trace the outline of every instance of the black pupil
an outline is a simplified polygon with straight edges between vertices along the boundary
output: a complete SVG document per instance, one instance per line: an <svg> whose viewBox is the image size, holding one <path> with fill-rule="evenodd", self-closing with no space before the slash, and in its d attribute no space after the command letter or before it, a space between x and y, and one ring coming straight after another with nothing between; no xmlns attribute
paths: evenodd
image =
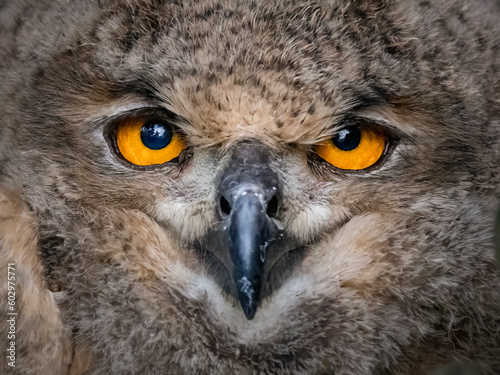
<svg viewBox="0 0 500 375"><path fill-rule="evenodd" d="M172 140L173 134L172 130L170 126L155 122L144 124L141 130L141 139L144 145L150 149L157 150L165 148Z"/></svg>
<svg viewBox="0 0 500 375"><path fill-rule="evenodd" d="M358 126L351 126L341 130L334 136L332 140L335 146L344 151L349 151L355 149L360 144L361 138L361 132Z"/></svg>

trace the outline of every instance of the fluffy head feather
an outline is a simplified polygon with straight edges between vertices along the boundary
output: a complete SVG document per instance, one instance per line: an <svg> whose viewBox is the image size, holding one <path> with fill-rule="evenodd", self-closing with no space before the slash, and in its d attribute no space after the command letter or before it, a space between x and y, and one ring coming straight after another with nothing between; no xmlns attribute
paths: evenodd
<svg viewBox="0 0 500 375"><path fill-rule="evenodd" d="M317 0L243 1L215 0L191 1L130 0L124 1L0 1L0 183L0 270L4 275L8 261L17 263L19 318L18 322L18 374L337 374L419 374L435 364L454 358L476 360L487 373L500 372L500 285L493 258L493 217L500 198L500 96L498 6L494 1ZM217 174L230 162L239 146L250 139L265 146L283 184L278 218L288 232L308 245L280 260L273 285L253 320L247 321L236 300L219 287L222 269L214 259L195 246L216 221ZM173 112L190 145L178 162L157 168L137 169L117 158L108 136L114 119L147 107ZM395 134L393 147L378 168L357 172L341 172L319 161L312 146L336 133L344 120L355 116L380 124ZM0 287L0 310L6 307L4 285Z"/></svg>

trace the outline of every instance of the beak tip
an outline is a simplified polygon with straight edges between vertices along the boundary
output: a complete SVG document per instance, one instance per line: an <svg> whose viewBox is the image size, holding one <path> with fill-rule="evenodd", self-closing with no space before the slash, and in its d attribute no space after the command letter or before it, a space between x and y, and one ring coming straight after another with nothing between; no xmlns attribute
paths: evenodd
<svg viewBox="0 0 500 375"><path fill-rule="evenodd" d="M250 297L251 298L246 298L240 294L239 299L241 305L244 313L247 319L248 320L252 320L254 317L256 313L257 309L257 303L255 299Z"/></svg>
<svg viewBox="0 0 500 375"><path fill-rule="evenodd" d="M251 320L254 318L256 311L256 306L244 306L242 305L244 313L247 319L247 320Z"/></svg>
<svg viewBox="0 0 500 375"><path fill-rule="evenodd" d="M258 283L251 283L246 277L242 277L239 282L238 298L239 300L245 315L248 320L252 320L254 317L257 310L259 299L259 292Z"/></svg>

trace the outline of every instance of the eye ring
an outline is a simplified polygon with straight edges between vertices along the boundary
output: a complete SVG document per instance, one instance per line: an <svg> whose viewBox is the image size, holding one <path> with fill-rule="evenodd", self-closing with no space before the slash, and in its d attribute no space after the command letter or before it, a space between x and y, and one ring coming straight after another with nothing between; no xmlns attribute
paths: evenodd
<svg viewBox="0 0 500 375"><path fill-rule="evenodd" d="M340 130L331 138L316 145L315 149L317 156L337 169L349 171L358 171L366 169L372 166L380 160L386 152L389 144L387 134L378 127L361 121L360 123L348 126Z"/></svg>
<svg viewBox="0 0 500 375"><path fill-rule="evenodd" d="M137 166L145 167L159 165L169 162L177 158L186 147L186 142L184 137L177 130L171 122L165 119L145 116L131 116L120 119L115 122L114 135L114 141L118 154L127 161Z"/></svg>

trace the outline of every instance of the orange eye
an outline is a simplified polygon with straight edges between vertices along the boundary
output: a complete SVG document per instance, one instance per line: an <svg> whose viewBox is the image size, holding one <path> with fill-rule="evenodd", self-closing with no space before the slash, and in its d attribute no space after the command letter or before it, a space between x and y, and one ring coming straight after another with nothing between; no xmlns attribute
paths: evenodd
<svg viewBox="0 0 500 375"><path fill-rule="evenodd" d="M344 170L361 170L369 167L377 162L384 153L386 146L386 137L384 133L372 127L355 125L347 127L341 130L332 138L316 146L316 153L323 159L335 167Z"/></svg>
<svg viewBox="0 0 500 375"><path fill-rule="evenodd" d="M175 130L172 125L163 120L151 120L141 117L127 118L116 127L116 140L119 151L124 158L134 164L141 166L157 165L165 163L177 157L186 146L184 140Z"/></svg>

